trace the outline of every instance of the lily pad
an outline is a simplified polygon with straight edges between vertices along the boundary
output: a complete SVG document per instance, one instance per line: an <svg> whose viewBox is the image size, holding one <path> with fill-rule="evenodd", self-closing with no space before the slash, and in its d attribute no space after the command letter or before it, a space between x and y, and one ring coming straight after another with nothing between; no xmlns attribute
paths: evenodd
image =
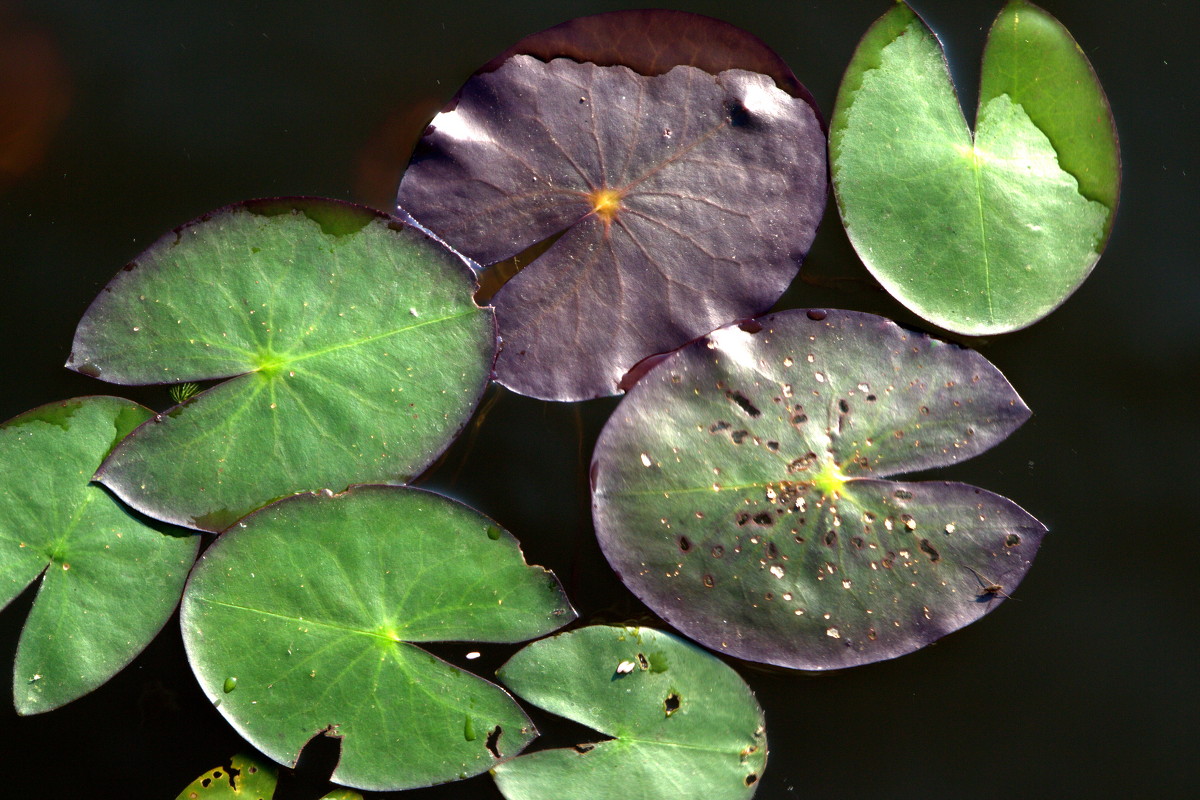
<svg viewBox="0 0 1200 800"><path fill-rule="evenodd" d="M909 331L877 316L846 311L796 310L720 329L667 358L648 373L619 405L598 440L592 466L594 519L602 550L625 584L676 628L709 647L747 659L812 670L852 666L906 654L982 616L1003 601L1025 574L1046 528L1010 501L975 487L940 481L905 483L882 480L890 475L952 464L989 449L1022 423L1030 412L1001 374L978 353Z"/></svg>
<svg viewBox="0 0 1200 800"><path fill-rule="evenodd" d="M270 800L274 797L278 782L278 769L272 764L246 754L238 754L231 759L228 766L224 765L208 770L189 785L177 796L176 800ZM362 795L349 789L336 789L322 796L321 800L362 800Z"/></svg>
<svg viewBox="0 0 1200 800"><path fill-rule="evenodd" d="M246 754L234 755L227 766L223 765L207 770L179 793L175 800L229 800L235 798L246 800L272 800L278 782L278 772L274 765Z"/></svg>
<svg viewBox="0 0 1200 800"><path fill-rule="evenodd" d="M703 797L712 800L736 800L753 796L766 763L767 747L762 710L744 681L718 658L674 636L648 628L593 626L538 641L524 648L496 673L519 696L546 710L588 726L612 738L608 740L536 752L497 765L493 772L498 787L508 800L557 800L564 797L586 797L595 800L623 800L627 798Z"/></svg>
<svg viewBox="0 0 1200 800"><path fill-rule="evenodd" d="M552 573L525 564L515 538L475 511L438 495L403 487L367 486L336 495L323 493L294 496L257 511L226 532L199 560L185 592L181 615L187 655L206 694L244 738L272 759L293 766L305 742L322 731L342 739L341 758L332 776L334 782L363 789L392 790L431 785L477 774L520 751L537 732L509 695L493 684L454 667L412 643L440 641L517 642L553 631L576 616Z"/></svg>
<svg viewBox="0 0 1200 800"><path fill-rule="evenodd" d="M762 312L780 296L797 272L825 206L826 186L824 136L812 105L779 89L767 75L733 69L714 75L691 66L677 66L662 75L644 76L627 68L557 59L547 62L519 55L469 80L450 108L434 118L400 185L399 207L476 262L487 266L540 246L549 248L502 286L492 299L503 344L496 366L496 380L518 392L545 399L577 400L620 393L622 377L643 358L672 349L726 321Z"/></svg>
<svg viewBox="0 0 1200 800"><path fill-rule="evenodd" d="M1007 4L991 29L982 67L982 85L974 135L966 124L937 38L906 4L897 4L868 30L844 76L830 130L832 173L837 200L849 238L870 271L898 300L926 319L949 330L974 335L1001 333L1029 326L1055 309L1087 278L1105 246L1116 209L1120 175L1116 135L1107 100L1084 54L1062 25L1038 7L1019 1Z"/></svg>
<svg viewBox="0 0 1200 800"><path fill-rule="evenodd" d="M79 326L68 367L118 384L175 383L230 378L149 421L118 446L96 477L133 507L160 519L205 530L221 530L251 510L291 493L322 488L340 490L354 483L403 481L425 468L463 427L488 381L496 344L492 312L473 303L474 276L460 258L424 235L379 212L329 199L250 201L211 213L165 236L119 273L90 306Z"/></svg>
<svg viewBox="0 0 1200 800"><path fill-rule="evenodd" d="M114 397L84 397L38 407L0 425L0 609L41 576L41 584L18 644L13 675L13 698L18 714L35 714L55 709L96 689L129 663L161 629L173 611L198 548L198 538L136 516L90 479L93 472L113 446L154 412L135 403Z"/></svg>

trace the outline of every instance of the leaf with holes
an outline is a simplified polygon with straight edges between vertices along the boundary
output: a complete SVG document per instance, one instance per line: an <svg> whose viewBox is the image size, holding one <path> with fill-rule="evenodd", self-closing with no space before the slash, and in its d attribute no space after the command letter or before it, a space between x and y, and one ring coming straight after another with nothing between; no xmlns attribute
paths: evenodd
<svg viewBox="0 0 1200 800"><path fill-rule="evenodd" d="M342 739L341 756L331 780L359 789L388 790L425 786L477 774L520 751L536 734L531 722L503 690L438 658L412 643L444 641L518 642L553 631L576 616L553 574L524 562L515 538L475 511L438 495L403 487L364 486L339 494L305 494L283 500L251 514L228 531L201 557L185 590L181 616L187 656L207 696L246 739L274 760L294 766L304 743L322 731Z"/></svg>
<svg viewBox="0 0 1200 800"><path fill-rule="evenodd" d="M40 576L41 583L18 644L13 675L13 696L18 714L33 714L55 709L98 688L140 653L171 616L198 548L198 538L135 515L89 479L112 446L154 413L136 403L113 397L84 397L38 407L0 425L0 609L8 604Z"/></svg>
<svg viewBox="0 0 1200 800"><path fill-rule="evenodd" d="M165 236L116 276L89 308L79 326L68 367L116 383L135 384L230 379L191 398L139 428L103 464L96 477L134 507L160 519L206 530L221 530L252 509L293 492L323 488L340 490L354 483L403 481L427 466L466 423L488 379L496 345L492 312L474 305L472 273L458 257L424 235L378 212L329 199L250 201L212 213Z"/></svg>
<svg viewBox="0 0 1200 800"><path fill-rule="evenodd" d="M1059 22L1038 7L1016 0L1006 5L991 29L983 60L980 99L974 135L964 119L937 38L906 4L898 4L873 25L859 46L843 80L830 130L833 184L844 224L860 257L885 288L917 314L949 330L980 336L1025 328L1053 311L1086 279L1103 250L1117 206L1121 171L1116 136L1107 100L1083 52Z"/></svg>
<svg viewBox="0 0 1200 800"><path fill-rule="evenodd" d="M592 626L538 641L520 651L496 673L519 696L546 710L588 726L612 738L608 740L537 752L497 765L492 774L507 800L554 800L565 797L586 797L592 800L623 800L627 798L703 797L712 800L732 800L752 797L766 764L767 748L762 710L744 681L728 666L710 654L674 636L648 628Z"/></svg>
<svg viewBox="0 0 1200 800"><path fill-rule="evenodd" d="M776 300L795 276L824 208L826 192L825 138L812 105L782 90L766 75L733 69L714 75L686 64L648 77L621 65L603 66L561 58L547 62L518 54L466 83L451 107L434 118L400 185L398 205L457 249L486 266L532 250L545 251L502 286L493 298L503 347L496 363L496 380L521 393L546 399L577 400L620 393L623 376L642 359L674 348L728 320L760 313Z"/></svg>
<svg viewBox="0 0 1200 800"><path fill-rule="evenodd" d="M278 769L272 764L246 754L240 754L234 756L227 764L208 770L179 793L175 800L271 800L274 796L278 781ZM323 796L320 800L362 800L362 794L346 789L336 789Z"/></svg>
<svg viewBox="0 0 1200 800"><path fill-rule="evenodd" d="M883 479L896 474L948 465L987 450L1021 424L1030 412L998 370L977 353L907 330L872 314L797 309L720 329L682 349L653 368L619 405L598 440L592 466L594 520L603 552L627 586L674 626L709 647L746 659L803 669L841 668L904 655L974 620L996 607L1025 575L1046 528L1006 498L963 484L934 481L907 484Z"/></svg>

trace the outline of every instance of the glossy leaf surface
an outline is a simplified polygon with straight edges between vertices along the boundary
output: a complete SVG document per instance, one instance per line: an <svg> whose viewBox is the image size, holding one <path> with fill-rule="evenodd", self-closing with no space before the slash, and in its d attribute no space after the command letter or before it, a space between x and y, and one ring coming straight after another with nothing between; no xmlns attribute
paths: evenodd
<svg viewBox="0 0 1200 800"><path fill-rule="evenodd" d="M624 399L598 439L592 467L594 514L600 545L622 580L655 611L696 641L739 657L803 669L830 669L877 661L911 652L996 608L1023 576L1042 538L1044 527L1010 501L972 486L943 482L900 483L882 479L898 473L947 465L973 456L1003 439L1027 418L1029 411L997 369L976 353L903 329L883 318L854 312L798 310L718 330L659 363Z"/></svg>
<svg viewBox="0 0 1200 800"><path fill-rule="evenodd" d="M184 595L182 623L189 660L207 696L245 738L274 760L293 766L304 743L322 730L342 739L341 758L331 780L362 789L389 790L429 785L477 774L521 750L536 734L531 723L503 690L438 659L411 643L427 641L518 642L554 630L575 616L552 573L525 564L515 539L478 513L445 498L412 488L358 487L340 495L309 494L283 500L254 513L223 534L197 564Z"/></svg>
<svg viewBox="0 0 1200 800"><path fill-rule="evenodd" d="M18 714L33 714L55 709L99 687L140 653L171 616L198 548L198 538L138 518L90 478L111 447L154 412L133 402L113 397L85 397L47 405L27 412L0 426L0 607L5 606L41 575L41 585L19 640L13 676L13 697Z"/></svg>
<svg viewBox="0 0 1200 800"><path fill-rule="evenodd" d="M294 492L323 488L340 490L353 483L402 481L426 467L466 422L489 376L496 341L491 312L474 305L472 274L460 259L427 237L378 212L331 200L252 201L212 213L164 237L115 277L88 310L80 324L68 367L118 383L178 382L230 378L141 426L101 467L96 477L136 508L158 518L206 530L220 530L254 508Z"/></svg>
<svg viewBox="0 0 1200 800"><path fill-rule="evenodd" d="M493 298L503 345L496 366L497 380L518 392L546 399L575 400L618 393L622 376L642 358L672 349L726 321L761 312L776 300L797 272L824 208L826 188L824 137L811 105L782 91L765 75L732 69L715 76L686 65L649 78L623 67L515 56L493 71L475 76L462 89L454 107L435 117L400 186L399 206L479 264L491 265L553 239L547 250L500 288Z"/></svg>
<svg viewBox="0 0 1200 800"><path fill-rule="evenodd" d="M496 673L503 682L521 697L546 710L588 726L612 738L604 741L581 743L572 748L543 750L497 765L493 772L498 786L508 800L556 800L570 796L597 799L699 797L715 800L733 800L753 796L766 763L767 747L762 711L743 679L718 658L674 636L648 628L592 626L538 641L520 651Z"/></svg>
<svg viewBox="0 0 1200 800"><path fill-rule="evenodd" d="M917 314L944 328L976 336L1025 328L1057 308L1086 279L1104 247L1117 205L1119 166L1115 132L1104 94L1080 48L1055 19L1029 3L1011 2L992 27L984 60L982 88L974 135L964 118L938 41L907 5L897 4L865 35L844 77L830 130L833 183L843 221L859 256L888 291Z"/></svg>

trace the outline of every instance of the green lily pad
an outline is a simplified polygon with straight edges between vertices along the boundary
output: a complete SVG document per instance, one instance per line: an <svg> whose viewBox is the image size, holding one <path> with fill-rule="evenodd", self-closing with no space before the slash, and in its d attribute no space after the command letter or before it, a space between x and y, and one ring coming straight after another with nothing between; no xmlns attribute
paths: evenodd
<svg viewBox="0 0 1200 800"><path fill-rule="evenodd" d="M114 397L84 397L43 406L18 416L0 426L0 609L8 604L39 576L43 578L17 647L12 691L18 714L33 714L55 709L98 688L140 653L171 616L198 548L198 539L135 516L100 486L91 482L92 473L114 445L154 413L135 403Z"/></svg>
<svg viewBox="0 0 1200 800"><path fill-rule="evenodd" d="M1087 278L1105 246L1118 201L1120 170L1115 129L1105 95L1082 51L1061 24L1038 7L1019 1L1007 4L991 29L982 67L982 86L974 136L962 114L938 39L907 5L899 3L874 24L859 46L843 79L830 129L832 176L839 207L851 242L870 271L896 298L925 319L950 330L979 336L1025 328L1053 311Z"/></svg>
<svg viewBox="0 0 1200 800"><path fill-rule="evenodd" d="M254 800L271 800L275 793L279 771L270 763L245 754L234 755L227 766L223 765L207 770L179 793L175 800L229 800L233 799Z"/></svg>
<svg viewBox="0 0 1200 800"><path fill-rule="evenodd" d="M270 800L274 797L278 782L278 770L275 765L246 754L238 754L231 759L228 766L223 765L208 770L189 785L177 796L176 800ZM321 800L362 800L362 795L350 789L336 789L322 796Z"/></svg>
<svg viewBox="0 0 1200 800"><path fill-rule="evenodd" d="M718 658L674 636L648 628L592 626L538 641L520 651L496 673L511 690L535 705L588 726L612 738L604 741L536 752L497 765L492 772L499 788L508 800L557 800L564 797L586 797L592 800L624 800L631 798L701 797L710 800L729 800L752 797L766 765L767 748L762 710L744 681Z"/></svg>
<svg viewBox="0 0 1200 800"><path fill-rule="evenodd" d="M221 530L246 513L288 493L325 488L338 491L354 483L403 481L425 468L458 432L472 412L490 375L496 344L492 313L473 303L474 276L466 264L439 243L381 213L331 200L250 201L209 214L161 239L113 279L87 311L78 328L68 367L118 384L171 383L230 378L194 396L135 431L100 468L96 478L137 509L170 522L210 531Z"/></svg>
<svg viewBox="0 0 1200 800"><path fill-rule="evenodd" d="M361 789L392 790L429 785L477 774L520 751L537 733L511 697L497 686L446 663L411 643L427 641L518 642L555 630L575 616L554 575L524 563L515 538L475 511L438 495L403 487L365 486L340 494L306 494L288 498L254 513L223 534L198 562L185 592L181 615L187 655L206 694L241 734L271 759L294 766L304 743L322 731L342 739L341 758L331 779Z"/></svg>
<svg viewBox="0 0 1200 800"><path fill-rule="evenodd" d="M899 473L949 465L985 451L1026 420L1029 410L997 369L976 352L908 331L878 316L846 311L793 310L721 329L673 354L648 372L619 405L597 441L592 468L594 518L601 549L626 585L675 627L703 644L738 657L806 670L847 667L906 654L980 617L1001 604L1027 571L1046 528L1010 501L976 487L940 481L904 483L882 479Z"/></svg>

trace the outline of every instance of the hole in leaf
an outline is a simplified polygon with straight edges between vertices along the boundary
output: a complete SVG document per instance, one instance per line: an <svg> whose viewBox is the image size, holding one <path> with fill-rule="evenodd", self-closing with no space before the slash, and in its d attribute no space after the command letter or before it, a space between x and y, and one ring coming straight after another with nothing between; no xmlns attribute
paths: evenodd
<svg viewBox="0 0 1200 800"><path fill-rule="evenodd" d="M746 413L753 418L761 417L761 411L743 394L739 392L729 391L726 394L728 398L742 409Z"/></svg>
<svg viewBox="0 0 1200 800"><path fill-rule="evenodd" d="M929 555L931 563L937 563L940 559L940 555L936 548L926 539L922 539L920 542L920 549Z"/></svg>
<svg viewBox="0 0 1200 800"><path fill-rule="evenodd" d="M577 753L584 754L588 753L595 749L595 744L578 744L573 746L573 748Z"/></svg>
<svg viewBox="0 0 1200 800"><path fill-rule="evenodd" d="M502 758L498 748L498 742L502 732L502 727L498 725L487 735L486 746L493 757L497 759Z"/></svg>
<svg viewBox="0 0 1200 800"><path fill-rule="evenodd" d="M823 540L826 545L831 547L837 544L838 538L836 531L830 530L824 535Z"/></svg>
<svg viewBox="0 0 1200 800"><path fill-rule="evenodd" d="M1005 543L1005 547L1013 547L1019 544L1021 540L1019 534L1011 533L1006 536Z"/></svg>
<svg viewBox="0 0 1200 800"><path fill-rule="evenodd" d="M664 700L664 710L665 716L671 716L680 708L681 702L681 696L675 691L671 691Z"/></svg>
<svg viewBox="0 0 1200 800"><path fill-rule="evenodd" d="M753 773L747 775L745 779L745 785L750 786L757 782L758 778L757 774Z"/></svg>
<svg viewBox="0 0 1200 800"><path fill-rule="evenodd" d="M678 542L679 547L682 552L689 552L691 548L691 544L689 540L686 536L680 536Z"/></svg>

